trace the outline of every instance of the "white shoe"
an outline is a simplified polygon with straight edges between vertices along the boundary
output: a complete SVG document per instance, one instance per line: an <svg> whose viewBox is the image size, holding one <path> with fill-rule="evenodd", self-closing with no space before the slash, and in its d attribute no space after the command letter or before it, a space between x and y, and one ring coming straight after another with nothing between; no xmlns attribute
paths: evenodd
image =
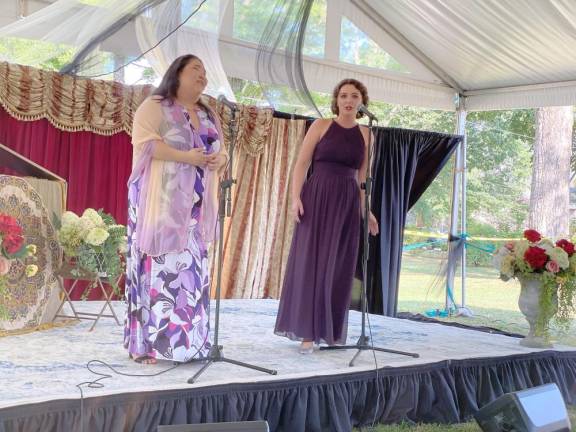
<svg viewBox="0 0 576 432"><path fill-rule="evenodd" d="M311 347L306 347L306 348L301 345L299 349L299 353L304 355L311 354L314 352L314 348L313 344L309 346Z"/></svg>

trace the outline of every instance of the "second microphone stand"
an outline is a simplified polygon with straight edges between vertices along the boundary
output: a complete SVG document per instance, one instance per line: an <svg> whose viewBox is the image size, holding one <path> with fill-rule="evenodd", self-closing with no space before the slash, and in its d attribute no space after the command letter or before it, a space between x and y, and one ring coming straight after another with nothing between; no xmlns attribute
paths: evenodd
<svg viewBox="0 0 576 432"><path fill-rule="evenodd" d="M229 102L224 104L231 110L231 118L229 124L230 137L229 154L229 163L226 172L225 178L220 181L219 206L218 213L219 233L218 244L218 261L216 291L215 324L214 329L214 342L207 356L203 358L191 360L194 362L206 362L198 372L187 380L188 383L194 383L201 374L212 364L218 362L224 362L270 374L276 375L277 371L250 364L229 358L224 356L223 351L223 346L219 344L219 325L220 309L223 248L224 226L225 217L231 215L231 190L232 186L236 181L232 178L233 158L236 135L236 122L237 106ZM221 142L224 143L224 137L221 137Z"/></svg>
<svg viewBox="0 0 576 432"><path fill-rule="evenodd" d="M367 267L369 256L369 230L368 221L370 214L370 207L372 184L371 170L372 142L373 116L369 115L369 143L367 147L368 166L365 184L360 186L365 190L364 203L363 234L363 253L362 262L363 274L361 296L361 312L362 316L361 331L360 337L355 345L329 346L320 347L320 350L341 350L354 349L358 350L349 363L350 367L354 366L354 363L362 351L370 350L408 356L418 358L419 354L388 349L377 347L370 343L370 339L366 334L367 300Z"/></svg>

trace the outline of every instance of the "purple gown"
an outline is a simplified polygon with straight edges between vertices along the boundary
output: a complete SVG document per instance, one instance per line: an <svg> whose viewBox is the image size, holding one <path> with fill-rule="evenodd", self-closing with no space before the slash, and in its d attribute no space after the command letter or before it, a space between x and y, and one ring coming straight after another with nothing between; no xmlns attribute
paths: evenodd
<svg viewBox="0 0 576 432"><path fill-rule="evenodd" d="M288 260L275 329L275 334L295 340L311 340L317 343L342 344L346 341L348 312L359 245L360 231L360 191L358 181L358 170L363 162L365 150L364 140L359 126L346 128L333 121L316 146L313 157L313 173L305 182L301 192L304 214L295 229Z"/></svg>

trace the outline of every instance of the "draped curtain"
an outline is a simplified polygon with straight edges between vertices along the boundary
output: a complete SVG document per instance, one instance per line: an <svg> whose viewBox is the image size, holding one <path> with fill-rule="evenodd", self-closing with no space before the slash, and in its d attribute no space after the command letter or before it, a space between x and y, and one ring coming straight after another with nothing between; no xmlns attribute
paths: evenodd
<svg viewBox="0 0 576 432"><path fill-rule="evenodd" d="M367 299L369 312L389 316L395 316L397 311L399 274L400 275L404 228L407 214L448 161L462 139L460 136L430 132L393 128L374 128L375 139L373 171L372 211L379 221L380 229L379 236L370 236L368 270ZM363 254L359 254L357 266L357 276L361 279L362 273L361 259ZM352 308L359 309L359 304L354 304Z"/></svg>
<svg viewBox="0 0 576 432"><path fill-rule="evenodd" d="M129 134L122 132L111 135L101 135L86 131L70 132L59 129L45 119L33 121L18 121L0 107L0 142L27 158L67 180L68 185L67 209L81 214L86 207L101 208L114 216L119 223L125 224L127 212L127 180L131 171L132 155L132 147Z"/></svg>
<svg viewBox="0 0 576 432"><path fill-rule="evenodd" d="M254 155L244 151L238 153L233 173L238 182L233 188L232 218L228 219L225 231L223 278L222 291L225 298L279 298L285 266L289 251L294 224L289 215L289 198L290 176L305 132L306 122L302 120L286 120L275 118L272 122L272 128L260 152Z"/></svg>

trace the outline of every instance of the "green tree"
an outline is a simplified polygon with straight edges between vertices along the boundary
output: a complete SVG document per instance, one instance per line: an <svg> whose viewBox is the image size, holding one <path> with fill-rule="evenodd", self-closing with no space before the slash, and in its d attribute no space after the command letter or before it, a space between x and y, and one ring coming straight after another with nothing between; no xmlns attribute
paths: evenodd
<svg viewBox="0 0 576 432"><path fill-rule="evenodd" d="M468 137L468 223L472 229L476 225L479 231L482 224L496 228L498 232L507 235L521 232L527 215L534 129L534 110L514 110L508 111L475 112L468 115L467 129Z"/></svg>
<svg viewBox="0 0 576 432"><path fill-rule="evenodd" d="M259 43L267 25L275 12L285 13L276 9L284 7L282 2L276 1L246 0L234 0L234 24L233 33L234 37L251 42ZM317 0L313 3L307 23L303 48L304 55L319 57L324 57L326 18L326 0Z"/></svg>
<svg viewBox="0 0 576 432"><path fill-rule="evenodd" d="M32 65L42 69L56 71L72 60L75 52L73 48L48 42L21 38L0 38L0 59L14 63ZM42 60L38 61L39 57Z"/></svg>
<svg viewBox="0 0 576 432"><path fill-rule="evenodd" d="M409 72L406 68L395 60L391 55L386 52L347 18L343 17L341 25L341 29L340 60L349 63L399 72Z"/></svg>

